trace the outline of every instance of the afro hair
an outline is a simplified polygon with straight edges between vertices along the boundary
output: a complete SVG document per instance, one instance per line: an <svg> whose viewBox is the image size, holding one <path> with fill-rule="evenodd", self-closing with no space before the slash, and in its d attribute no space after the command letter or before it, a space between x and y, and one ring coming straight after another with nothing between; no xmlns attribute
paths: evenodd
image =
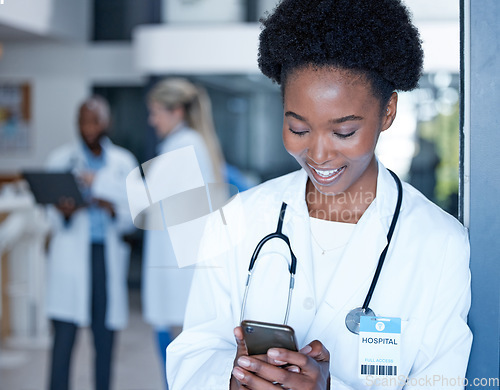
<svg viewBox="0 0 500 390"><path fill-rule="evenodd" d="M262 73L282 86L286 81L287 74L292 70L310 65L315 67L332 66L365 74L372 84L375 94L386 100L394 90L408 91L417 87L423 65L423 54L418 29L412 24L408 9L398 0L283 0L269 16L262 20L263 28L261 32L258 63Z"/></svg>

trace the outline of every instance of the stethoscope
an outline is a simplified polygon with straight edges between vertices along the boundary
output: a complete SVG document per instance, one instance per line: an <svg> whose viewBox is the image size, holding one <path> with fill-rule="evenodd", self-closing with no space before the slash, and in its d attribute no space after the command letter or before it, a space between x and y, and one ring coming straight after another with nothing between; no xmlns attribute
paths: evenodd
<svg viewBox="0 0 500 390"><path fill-rule="evenodd" d="M398 191L398 197L395 210L393 216L387 235L387 244L380 255L375 273L366 297L362 306L353 309L346 315L345 322L347 329L354 334L359 334L360 316L375 316L374 311L368 307L378 281L388 250L393 234L400 212L403 194L401 181L395 173L389 170L396 183ZM270 234L264 237L257 245L252 256L250 261L240 316L240 323L244 318L247 298L250 284L255 263L264 244L270 240L276 238L283 240L288 246L290 253L291 261L289 265L290 280L286 311L284 320L284 324L287 324L289 316L292 294L294 286L297 260L292 250L288 236L282 233L282 228L287 204L283 202L281 208L276 232Z"/></svg>

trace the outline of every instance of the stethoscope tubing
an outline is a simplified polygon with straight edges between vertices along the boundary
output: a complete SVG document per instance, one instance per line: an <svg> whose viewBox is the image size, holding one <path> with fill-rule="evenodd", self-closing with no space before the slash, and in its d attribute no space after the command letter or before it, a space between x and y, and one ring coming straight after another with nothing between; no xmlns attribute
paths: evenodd
<svg viewBox="0 0 500 390"><path fill-rule="evenodd" d="M253 269L261 249L266 242L274 238L276 238L284 240L288 247L290 252L291 261L289 267L288 267L290 275L289 291L288 295L286 313L285 312L284 324L288 323L292 294L294 289L297 260L295 254L294 254L288 237L282 233L282 228L287 205L284 201L283 201L280 211L278 223L276 231L266 236L260 241L255 249L250 261L241 310L240 317L240 323L244 318L245 311L249 288L252 277Z"/></svg>
<svg viewBox="0 0 500 390"><path fill-rule="evenodd" d="M389 247L395 228L400 212L402 201L402 184L400 180L396 174L392 171L388 169L389 172L393 177L396 183L398 190L398 197L393 217L388 231L387 238L387 243L385 247L380 256L374 276L362 307L363 311L367 310L380 275Z"/></svg>

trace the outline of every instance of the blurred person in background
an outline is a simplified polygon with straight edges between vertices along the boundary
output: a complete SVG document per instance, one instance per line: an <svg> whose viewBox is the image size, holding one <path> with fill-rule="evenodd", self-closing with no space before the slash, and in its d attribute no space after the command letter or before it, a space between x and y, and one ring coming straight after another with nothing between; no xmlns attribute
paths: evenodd
<svg viewBox="0 0 500 390"><path fill-rule="evenodd" d="M204 89L183 78L169 78L161 81L154 86L148 95L149 123L155 130L160 142L157 148L157 156L177 149L193 145L205 183L224 182L224 158L214 128L209 97ZM164 369L166 361L166 349L173 337L180 332L184 317L185 308L193 274L193 268L178 268L171 242L167 231L148 230L144 236L142 299L144 318L154 328Z"/></svg>
<svg viewBox="0 0 500 390"><path fill-rule="evenodd" d="M93 335L95 354L95 390L108 390L110 385L114 332L126 326L128 317L127 277L129 258L128 246L121 240L121 235L129 232L133 227L125 192L125 178L136 165L136 160L130 152L113 144L105 135L110 121L110 112L108 104L103 98L96 96L83 101L78 112L78 125L81 138L78 143L61 146L49 156L47 168L52 171L70 171L74 173L81 190L85 206L76 206L73 198L63 198L57 206L47 209L51 225L51 239L48 252L47 311L53 324L54 336L51 360L50 381L50 390L68 390L72 350L78 328L90 325Z"/></svg>

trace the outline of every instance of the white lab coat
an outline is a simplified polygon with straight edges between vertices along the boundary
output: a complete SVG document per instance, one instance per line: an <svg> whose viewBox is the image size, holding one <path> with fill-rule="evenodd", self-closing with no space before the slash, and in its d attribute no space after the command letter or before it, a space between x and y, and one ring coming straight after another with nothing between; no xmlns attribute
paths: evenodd
<svg viewBox="0 0 500 390"><path fill-rule="evenodd" d="M242 243L215 261L219 268L203 266L196 271L189 300L183 332L167 349L167 376L171 390L190 389L227 389L236 351L233 328L238 325L249 261L256 245L266 235L275 231L282 200L288 204L282 232L289 236L293 250L298 260L295 288L292 298L289 324L295 329L299 349L316 339L321 341L330 352L331 389L403 388L403 381L377 387L357 377L358 337L346 330L345 317L350 310L363 304L381 252L386 244L386 237L397 201L397 188L394 180L385 168L379 163L376 198L360 219L322 302L316 302L315 295L309 217L304 196L307 174L301 170L268 182L243 194L244 216L246 235ZM401 360L398 379L413 378L405 388L447 388L446 382L430 383L417 382L437 375L448 380L464 377L472 339L466 320L470 304L469 244L467 231L460 223L433 204L411 186L405 183L401 212L381 274L369 307L379 316L400 317L402 321ZM281 253L287 256L287 248L277 240L263 247L256 268L250 289L245 318L282 323L285 310L289 276L284 262L270 258Z"/></svg>
<svg viewBox="0 0 500 390"><path fill-rule="evenodd" d="M80 326L88 326L91 320L91 262L90 221L86 209L80 209L73 214L67 227L64 226L64 219L61 213L51 206L47 211L52 230L52 234L48 254L47 281L47 311L49 318L75 323ZM101 143L106 153L106 165L96 173L91 189L93 196L109 201L114 205L116 216L109 226L105 237L105 259L107 287L107 298L106 325L109 329L117 330L126 327L128 316L127 278L129 259L129 247L121 240L121 235L132 230L133 226L127 202L125 180L129 172L136 167L136 161L132 153L111 143L106 137ZM62 146L49 156L47 168L53 171L76 171L85 167L85 158L82 143Z"/></svg>
<svg viewBox="0 0 500 390"><path fill-rule="evenodd" d="M193 268L178 268L174 251L167 231L155 230L145 231L143 257L143 272L142 295L143 313L145 320L157 329L163 329L172 326L182 326L190 287L193 275ZM159 146L158 151L159 155L188 146L193 145L205 183L215 182L212 165L209 154L201 135L183 124L170 133Z"/></svg>

